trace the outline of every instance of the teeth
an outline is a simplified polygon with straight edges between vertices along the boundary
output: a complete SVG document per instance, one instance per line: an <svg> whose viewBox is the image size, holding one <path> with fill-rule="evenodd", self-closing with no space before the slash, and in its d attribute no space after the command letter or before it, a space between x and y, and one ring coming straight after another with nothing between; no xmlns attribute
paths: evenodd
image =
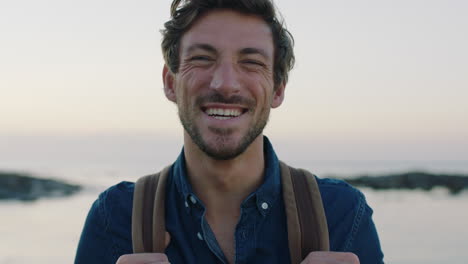
<svg viewBox="0 0 468 264"><path fill-rule="evenodd" d="M231 118L232 117L224 116L214 116L215 119L222 120L226 120Z"/></svg>
<svg viewBox="0 0 468 264"><path fill-rule="evenodd" d="M208 115L213 116L217 117L216 118L224 120L229 118L236 117L240 115L241 115L241 111L238 109L229 109L213 108L209 108L205 111Z"/></svg>

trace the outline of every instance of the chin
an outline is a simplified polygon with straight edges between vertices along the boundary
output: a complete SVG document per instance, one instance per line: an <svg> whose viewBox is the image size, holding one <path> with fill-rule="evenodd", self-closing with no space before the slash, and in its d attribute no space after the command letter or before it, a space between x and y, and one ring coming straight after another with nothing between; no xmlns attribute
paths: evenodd
<svg viewBox="0 0 468 264"><path fill-rule="evenodd" d="M227 136L215 136L203 142L199 142L202 144L197 144L203 152L207 154L210 157L216 160L230 160L235 158L243 153L247 149L248 145L242 144L242 140Z"/></svg>

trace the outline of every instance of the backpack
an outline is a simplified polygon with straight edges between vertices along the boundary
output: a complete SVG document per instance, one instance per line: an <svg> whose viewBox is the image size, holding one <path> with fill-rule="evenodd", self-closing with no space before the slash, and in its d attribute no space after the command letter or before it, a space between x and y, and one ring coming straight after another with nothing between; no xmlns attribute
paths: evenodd
<svg viewBox="0 0 468 264"><path fill-rule="evenodd" d="M287 219L288 243L292 264L299 264L311 251L329 251L329 241L327 223L319 189L314 175L305 170L292 168L280 161L281 178L283 197ZM152 252L157 253L165 253L165 188L170 166L157 173L139 178L135 185L132 218L132 240L134 253Z"/></svg>

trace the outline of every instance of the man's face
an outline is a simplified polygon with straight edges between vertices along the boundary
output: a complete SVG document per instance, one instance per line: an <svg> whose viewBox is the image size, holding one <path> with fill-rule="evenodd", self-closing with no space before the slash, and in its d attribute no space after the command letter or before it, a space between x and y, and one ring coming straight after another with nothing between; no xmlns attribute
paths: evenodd
<svg viewBox="0 0 468 264"><path fill-rule="evenodd" d="M260 18L226 10L211 11L199 19L183 36L180 45L180 63L178 73L173 74L165 67L164 71L165 87L166 96L178 105L180 119L187 133L200 149L214 159L225 160L234 158L245 151L250 144L261 135L269 117L270 107L276 107L281 104L284 94L284 85L279 85L275 91L273 78L274 50L272 35L269 26Z"/></svg>

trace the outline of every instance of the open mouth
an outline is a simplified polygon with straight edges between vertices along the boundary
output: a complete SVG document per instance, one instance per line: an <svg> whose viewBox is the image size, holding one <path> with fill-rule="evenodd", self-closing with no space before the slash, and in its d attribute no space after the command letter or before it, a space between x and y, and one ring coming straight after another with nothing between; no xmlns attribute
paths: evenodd
<svg viewBox="0 0 468 264"><path fill-rule="evenodd" d="M226 120L236 118L240 116L245 113L248 109L236 108L218 108L204 107L203 106L202 111L209 116L219 120Z"/></svg>

